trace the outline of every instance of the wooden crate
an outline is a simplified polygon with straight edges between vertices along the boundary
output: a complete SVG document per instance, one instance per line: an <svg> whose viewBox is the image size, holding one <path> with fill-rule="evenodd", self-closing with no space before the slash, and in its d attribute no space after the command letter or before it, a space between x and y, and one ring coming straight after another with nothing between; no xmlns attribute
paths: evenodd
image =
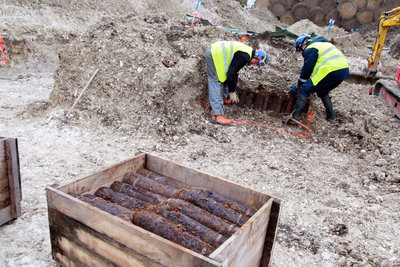
<svg viewBox="0 0 400 267"><path fill-rule="evenodd" d="M21 215L21 207L20 203L22 198L21 189L18 148L17 139L14 138L0 137L0 225L6 223L15 219Z"/></svg>
<svg viewBox="0 0 400 267"><path fill-rule="evenodd" d="M187 266L268 266L271 255L279 214L281 201L276 198L181 165L148 153L139 153L135 157L89 176L64 185L53 185L46 188L47 194L48 210L53 259L65 266ZM202 255L172 242L101 210L70 195L75 194L92 193L103 185L107 187L114 181L121 181L126 174L135 172L142 167L183 182L190 186L197 186L207 188L231 199L258 208L257 212L235 233L208 257Z"/></svg>

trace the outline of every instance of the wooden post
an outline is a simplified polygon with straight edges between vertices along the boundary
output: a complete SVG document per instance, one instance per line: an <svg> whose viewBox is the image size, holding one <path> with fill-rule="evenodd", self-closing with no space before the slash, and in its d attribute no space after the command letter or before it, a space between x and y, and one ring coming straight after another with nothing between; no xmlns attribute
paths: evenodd
<svg viewBox="0 0 400 267"><path fill-rule="evenodd" d="M19 164L18 149L17 140L10 138L6 140L6 150L8 161L8 168L9 186L10 190L11 208L11 214L14 219L21 215L21 208L20 204L22 197L21 187L20 174Z"/></svg>

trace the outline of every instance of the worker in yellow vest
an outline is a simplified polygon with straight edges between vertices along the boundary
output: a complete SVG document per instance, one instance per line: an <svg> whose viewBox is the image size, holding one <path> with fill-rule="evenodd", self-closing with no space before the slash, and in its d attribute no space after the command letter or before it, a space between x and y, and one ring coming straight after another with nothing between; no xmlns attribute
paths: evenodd
<svg viewBox="0 0 400 267"><path fill-rule="evenodd" d="M227 103L236 103L240 101L236 90L237 89L238 75L241 69L247 65L263 67L269 60L268 54L264 51L259 49L255 50L251 47L240 42L234 41L219 41L210 45L206 51L205 56L207 67L209 102L211 110L211 122L226 125L232 123L232 121L224 116L224 110L223 105Z"/></svg>
<svg viewBox="0 0 400 267"><path fill-rule="evenodd" d="M290 93L294 94L298 94L293 113L288 116L283 116L283 120L287 121L291 115L293 119L298 120L301 112L304 108L307 102L309 96L313 93L317 93L317 95L322 101L325 107L327 120L331 121L335 121L336 117L333 108L333 106L329 92L333 89L340 85L343 80L349 78L349 65L344 55L332 44L325 38L321 36L317 37L313 40L311 39L310 35L302 34L298 36L296 43L296 51L302 51L304 62L297 85L292 85Z"/></svg>

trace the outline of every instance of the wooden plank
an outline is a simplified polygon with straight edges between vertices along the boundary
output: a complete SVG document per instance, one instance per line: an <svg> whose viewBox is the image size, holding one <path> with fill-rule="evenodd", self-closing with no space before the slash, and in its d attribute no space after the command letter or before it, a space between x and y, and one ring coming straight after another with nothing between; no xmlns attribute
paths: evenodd
<svg viewBox="0 0 400 267"><path fill-rule="evenodd" d="M270 211L274 199L270 199L263 207L258 210L256 214L251 217L238 231L215 251L209 257L222 262L223 262L224 266L259 266L261 260Z"/></svg>
<svg viewBox="0 0 400 267"><path fill-rule="evenodd" d="M8 179L0 179L0 194L4 192L8 192L9 190L9 183Z"/></svg>
<svg viewBox="0 0 400 267"><path fill-rule="evenodd" d="M11 203L10 199L10 195L9 191L5 192L4 192L0 194L0 208L3 208L10 205Z"/></svg>
<svg viewBox="0 0 400 267"><path fill-rule="evenodd" d="M108 168L98 172L92 175L82 178L71 183L65 184L56 188L64 192L77 194L81 194L110 183L111 181L122 180L125 174L135 172L139 169L144 167L146 155L145 154L141 154L122 162L114 165Z"/></svg>
<svg viewBox="0 0 400 267"><path fill-rule="evenodd" d="M11 208L13 218L17 218L17 217L21 216L21 204L22 196L21 185L20 174L19 163L18 146L17 139L13 138L8 138L5 145L6 147L6 155L8 163L7 165L8 169L9 185L10 190Z"/></svg>
<svg viewBox="0 0 400 267"><path fill-rule="evenodd" d="M136 226L117 217L111 215L50 186L46 188L49 211L49 219L52 215L50 210L54 209L63 214L86 225L95 231L119 243L124 245L142 255L145 255L157 262L162 263L168 266L219 266L218 262L185 248ZM64 191L68 186L63 187Z"/></svg>
<svg viewBox="0 0 400 267"><path fill-rule="evenodd" d="M11 208L12 207L8 206L2 209L0 209L0 226L12 220L13 220L13 218L11 214Z"/></svg>
<svg viewBox="0 0 400 267"><path fill-rule="evenodd" d="M6 154L5 151L5 138L1 138L0 136L0 159L4 159Z"/></svg>
<svg viewBox="0 0 400 267"><path fill-rule="evenodd" d="M6 179L8 180L8 176L7 163L6 153L5 148L6 150L5 143L5 139L1 139L3 140L0 140L0 181Z"/></svg>
<svg viewBox="0 0 400 267"><path fill-rule="evenodd" d="M5 158L4 159L0 159L0 181L4 180L8 180L8 173L7 162Z"/></svg>
<svg viewBox="0 0 400 267"><path fill-rule="evenodd" d="M262 193L218 177L209 175L205 173L192 169L163 158L149 154L147 154L146 164L146 168L164 175L175 178L175 179L183 182L191 186L196 186L210 189L226 197L244 204L259 208L272 197Z"/></svg>
<svg viewBox="0 0 400 267"><path fill-rule="evenodd" d="M260 267L268 267L272 256L273 248L274 243L278 225L281 205L281 200L275 199L273 203L272 204L269 220L263 251Z"/></svg>
<svg viewBox="0 0 400 267"><path fill-rule="evenodd" d="M52 217L50 218L50 228L52 240L53 251L63 250L61 240L65 239L71 241L77 251L82 250L87 254L92 254L98 261L106 263L112 263L118 266L131 266L144 267L151 266L158 267L165 266L152 260L144 255L139 254L124 245L102 235L77 221L60 213L55 210L51 210ZM81 258L76 260L82 262Z"/></svg>
<svg viewBox="0 0 400 267"><path fill-rule="evenodd" d="M59 241L59 247L62 252L67 256L68 260L73 262L74 264L72 265L81 266L100 266L98 267L107 266L111 266L109 267L116 266L111 263L109 263L105 262L98 258L96 256L89 252L84 249L80 248L73 242L65 238L61 237ZM63 255L59 253L60 254L56 254L57 259L59 256L57 255Z"/></svg>

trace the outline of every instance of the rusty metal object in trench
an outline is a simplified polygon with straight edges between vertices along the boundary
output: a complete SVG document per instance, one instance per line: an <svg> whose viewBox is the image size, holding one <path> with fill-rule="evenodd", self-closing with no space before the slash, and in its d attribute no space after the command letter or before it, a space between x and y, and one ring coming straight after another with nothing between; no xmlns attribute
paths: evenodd
<svg viewBox="0 0 400 267"><path fill-rule="evenodd" d="M264 94L257 93L246 91L242 91L240 96L240 100L239 107L247 107L253 109L264 111L271 111L275 114L281 114L279 113L288 114L293 110L296 99L296 96L280 95L273 93L264 95ZM308 106L306 106L304 111L308 111Z"/></svg>
<svg viewBox="0 0 400 267"><path fill-rule="evenodd" d="M271 97L267 95L264 97L264 101L262 105L262 110L265 111L269 108L271 98L269 98Z"/></svg>
<svg viewBox="0 0 400 267"><path fill-rule="evenodd" d="M180 190L180 191L176 193L176 197L187 201L192 203L197 206L202 208L215 215L235 224L240 227L247 221L246 217L216 201L215 200L204 195L191 188L185 188Z"/></svg>
<svg viewBox="0 0 400 267"><path fill-rule="evenodd" d="M283 101L283 97L281 96L277 96L276 99L277 99L276 101L276 105L274 107L273 112L276 114L280 114L282 109L282 106L284 102Z"/></svg>
<svg viewBox="0 0 400 267"><path fill-rule="evenodd" d="M141 200L152 204L157 204L167 199L165 197L136 186L134 186L130 184L119 181L116 181L111 184L110 188L116 192L118 192Z"/></svg>
<svg viewBox="0 0 400 267"><path fill-rule="evenodd" d="M247 99L247 93L249 92L245 91L241 91L239 94L239 107L243 107L246 99Z"/></svg>
<svg viewBox="0 0 400 267"><path fill-rule="evenodd" d="M177 211L173 208L166 206L156 205L153 211L174 223L181 226L189 233L200 239L208 244L214 248L218 247L227 240L227 238L202 224L179 211Z"/></svg>
<svg viewBox="0 0 400 267"><path fill-rule="evenodd" d="M143 201L136 198L131 197L121 193L116 192L109 188L105 187L101 187L93 194L96 196L101 198L112 202L119 205L120 206L127 208L131 210L140 210L144 209L149 206L149 203L147 203Z"/></svg>
<svg viewBox="0 0 400 267"><path fill-rule="evenodd" d="M256 97L254 103L254 109L259 110L263 109L262 108L262 107L265 97L261 95L256 95Z"/></svg>
<svg viewBox="0 0 400 267"><path fill-rule="evenodd" d="M211 246L199 239L188 233L183 231L176 226L168 220L161 216L152 212L146 210L142 211L138 211L133 214L132 222L136 225L165 238L182 246L192 250L196 252L207 256L211 254L213 250Z"/></svg>
<svg viewBox="0 0 400 267"><path fill-rule="evenodd" d="M294 108L294 107L297 97L296 95L290 95L288 101L287 99L287 103L283 111L284 114L288 114L292 112Z"/></svg>
<svg viewBox="0 0 400 267"><path fill-rule="evenodd" d="M206 226L225 236L225 237L229 237L239 229L236 225L232 224L213 214L188 202L181 199L172 198L165 201L163 204L167 205L182 212L183 213L188 216Z"/></svg>
<svg viewBox="0 0 400 267"><path fill-rule="evenodd" d="M119 217L124 220L128 221L132 221L132 217L133 211L110 202L103 199L90 194L86 194L84 195L78 195L76 196L78 199L90 204L106 212Z"/></svg>

